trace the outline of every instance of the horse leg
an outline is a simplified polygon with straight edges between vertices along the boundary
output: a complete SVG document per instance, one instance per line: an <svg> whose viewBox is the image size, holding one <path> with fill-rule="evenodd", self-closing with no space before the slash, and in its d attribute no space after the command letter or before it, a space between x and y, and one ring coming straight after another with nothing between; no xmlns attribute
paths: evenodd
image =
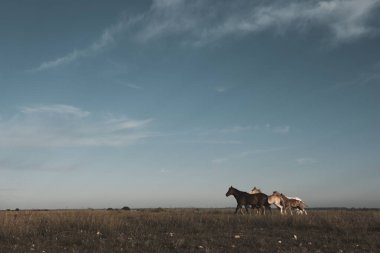
<svg viewBox="0 0 380 253"><path fill-rule="evenodd" d="M245 205L245 207L247 214L250 214L249 210L248 205Z"/></svg>
<svg viewBox="0 0 380 253"><path fill-rule="evenodd" d="M270 214L272 214L271 208L270 205L269 206L265 206L265 208L269 210Z"/></svg>
<svg viewBox="0 0 380 253"><path fill-rule="evenodd" d="M241 206L238 204L235 210L235 214L237 214L238 210L241 209Z"/></svg>
<svg viewBox="0 0 380 253"><path fill-rule="evenodd" d="M284 206L280 205L282 204L274 203L275 206L279 209L280 209L280 214L283 215L284 213Z"/></svg>
<svg viewBox="0 0 380 253"><path fill-rule="evenodd" d="M307 215L307 213L305 209L305 205L302 201L301 204L299 207L299 208L301 212L301 214L303 214Z"/></svg>
<svg viewBox="0 0 380 253"><path fill-rule="evenodd" d="M265 211L264 206L263 207L262 205L257 207L258 209L258 214L261 215L265 215Z"/></svg>
<svg viewBox="0 0 380 253"><path fill-rule="evenodd" d="M283 214L283 206L277 203L274 203L276 207L280 209L280 212L282 216Z"/></svg>

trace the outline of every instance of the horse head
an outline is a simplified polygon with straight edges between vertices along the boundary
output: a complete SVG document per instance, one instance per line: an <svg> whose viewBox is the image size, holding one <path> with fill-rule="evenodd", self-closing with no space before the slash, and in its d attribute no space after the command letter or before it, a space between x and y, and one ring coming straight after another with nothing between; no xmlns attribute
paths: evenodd
<svg viewBox="0 0 380 253"><path fill-rule="evenodd" d="M231 185L226 194L226 198L227 197L233 194L236 189L233 187Z"/></svg>

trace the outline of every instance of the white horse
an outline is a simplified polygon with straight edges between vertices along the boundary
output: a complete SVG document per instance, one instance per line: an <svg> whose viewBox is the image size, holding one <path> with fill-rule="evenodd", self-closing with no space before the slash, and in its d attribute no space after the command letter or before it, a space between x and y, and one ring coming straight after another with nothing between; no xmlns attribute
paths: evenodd
<svg viewBox="0 0 380 253"><path fill-rule="evenodd" d="M260 188L256 188L256 186L248 193L253 194L262 193Z"/></svg>
<svg viewBox="0 0 380 253"><path fill-rule="evenodd" d="M276 207L280 209L280 213L283 214L284 206L284 204L282 198L280 196L273 194L269 196L268 197L268 203L271 204L275 205ZM252 194L261 193L261 189L256 187L255 187L248 193Z"/></svg>

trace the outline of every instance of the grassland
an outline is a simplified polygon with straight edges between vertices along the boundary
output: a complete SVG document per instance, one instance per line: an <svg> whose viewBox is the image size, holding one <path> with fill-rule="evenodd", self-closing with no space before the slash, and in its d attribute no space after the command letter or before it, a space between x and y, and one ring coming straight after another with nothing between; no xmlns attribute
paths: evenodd
<svg viewBox="0 0 380 253"><path fill-rule="evenodd" d="M380 252L380 211L351 211L345 210L315 211L309 210L309 216L281 216L276 212L272 215L263 216L253 215L234 215L232 209L147 209L127 211L115 210L111 211L103 210L25 211L0 211L0 252L181 252Z"/></svg>

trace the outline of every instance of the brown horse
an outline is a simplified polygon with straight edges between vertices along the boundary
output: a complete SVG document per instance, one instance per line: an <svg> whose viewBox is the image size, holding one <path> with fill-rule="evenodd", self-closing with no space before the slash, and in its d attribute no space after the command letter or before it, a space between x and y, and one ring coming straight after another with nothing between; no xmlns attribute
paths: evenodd
<svg viewBox="0 0 380 253"><path fill-rule="evenodd" d="M280 208L281 212L282 215L283 206L279 203L281 202L281 198L277 197L274 197L271 195L272 196L268 196L268 202L269 204L273 204L277 207ZM256 186L248 193L253 194L262 193L261 189L256 187ZM269 206L270 213L271 211L270 207ZM256 211L259 212L259 210ZM268 207L266 207L267 208L268 210Z"/></svg>
<svg viewBox="0 0 380 253"><path fill-rule="evenodd" d="M293 215L292 210L294 208L295 208L300 211L301 214L305 213L307 216L307 213L305 209L305 204L304 202L297 199L293 199L289 198L283 194L281 193L275 192L273 193L280 197L281 197L282 201L283 199L285 214L287 209L288 210L289 210L292 216Z"/></svg>
<svg viewBox="0 0 380 253"><path fill-rule="evenodd" d="M240 191L235 188L231 186L228 190L226 194L226 197L233 195L235 198L237 202L237 206L235 212L236 215L239 210L241 211L242 206L244 206L247 212L248 213L249 213L248 206L251 206L251 208L258 208L262 212L260 213L265 214L265 208L270 210L270 205L268 202L268 197L266 194L262 193L250 194L246 192Z"/></svg>

